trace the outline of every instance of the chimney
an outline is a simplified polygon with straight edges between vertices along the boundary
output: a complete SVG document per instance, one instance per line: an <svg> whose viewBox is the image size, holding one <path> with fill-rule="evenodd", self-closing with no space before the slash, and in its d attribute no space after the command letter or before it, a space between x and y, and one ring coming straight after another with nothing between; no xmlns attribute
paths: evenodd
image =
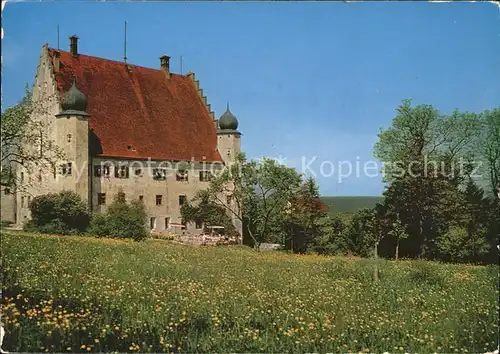
<svg viewBox="0 0 500 354"><path fill-rule="evenodd" d="M72 55L72 56L77 57L78 55L78 38L76 35L72 35L74 36L69 37L70 41L70 51Z"/></svg>
<svg viewBox="0 0 500 354"><path fill-rule="evenodd" d="M166 55L164 55L160 57L160 62L161 70L164 72L167 79L170 79L170 75L169 64L170 57Z"/></svg>

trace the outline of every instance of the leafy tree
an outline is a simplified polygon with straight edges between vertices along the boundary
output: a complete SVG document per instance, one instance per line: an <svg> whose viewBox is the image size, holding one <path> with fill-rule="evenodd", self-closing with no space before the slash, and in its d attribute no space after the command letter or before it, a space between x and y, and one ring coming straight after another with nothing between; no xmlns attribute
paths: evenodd
<svg viewBox="0 0 500 354"><path fill-rule="evenodd" d="M233 235L237 232L232 221L225 208L222 207L210 201L207 194L200 193L191 201L187 200L181 207L181 215L186 222L194 222L199 219L205 226L210 225L214 226L215 225L222 226L225 228L222 230L222 234Z"/></svg>
<svg viewBox="0 0 500 354"><path fill-rule="evenodd" d="M35 120L35 118L48 114L48 103L52 102L53 97L45 97L43 99L34 100L30 91L26 88L26 96L16 105L8 108L1 114L1 132L0 136L1 146L1 161L0 186L9 188L12 192L18 189L25 189L29 184L29 179L22 180L17 177L16 171L21 168L26 170L30 175L33 171L54 171L57 162L64 156L62 151L49 136L46 126L41 120Z"/></svg>
<svg viewBox="0 0 500 354"><path fill-rule="evenodd" d="M346 225L342 219L338 216L329 216L327 215L318 219L317 224L319 231L317 236L312 240L310 248L314 251L320 254L327 254L331 255L338 254L346 254L350 252L349 243L345 236Z"/></svg>
<svg viewBox="0 0 500 354"><path fill-rule="evenodd" d="M489 251L489 246L486 240L478 235L471 237L467 229L456 226L450 228L447 232L437 238L437 246L443 257L446 260L454 262L463 262L476 258L476 255L483 256ZM476 233L480 233L484 230L477 230Z"/></svg>
<svg viewBox="0 0 500 354"><path fill-rule="evenodd" d="M378 255L376 250L379 242L379 235L377 227L376 214L375 209L370 209L364 208L359 210L355 213L347 230L347 233L350 244L350 249L357 255L364 257L368 257Z"/></svg>
<svg viewBox="0 0 500 354"><path fill-rule="evenodd" d="M405 239L409 236L406 232L406 229L398 216L395 221L395 222L392 223L392 226L388 233L389 236L393 237L396 241L395 256L395 260L397 261L399 257L399 246L400 240Z"/></svg>
<svg viewBox="0 0 500 354"><path fill-rule="evenodd" d="M66 190L55 194L49 194L37 196L32 200L29 206L32 218L32 225L39 231L43 233L70 234L81 233L88 227L88 218L87 207L78 194L72 191Z"/></svg>
<svg viewBox="0 0 500 354"><path fill-rule="evenodd" d="M366 208L358 210L353 217L347 231L347 235L351 242L351 247L355 252L357 254L363 257L372 257L374 260L373 275L373 281L378 281L379 277L378 258L378 250L379 244L384 237L384 220L382 217L382 205L377 204L375 208L370 209Z"/></svg>
<svg viewBox="0 0 500 354"><path fill-rule="evenodd" d="M496 196L500 201L500 108L497 108L491 111L485 110L480 116L482 125L481 134L478 134L476 144L479 149L479 156L485 165L488 178L489 184L494 196Z"/></svg>
<svg viewBox="0 0 500 354"><path fill-rule="evenodd" d="M490 245L490 252L494 253L496 259L496 246L498 242L498 226L500 223L500 211L495 202L495 197L490 198L485 196L485 191L476 184L472 178L470 178L464 191L466 207L466 215L461 225L467 230L472 247L471 261L480 261L484 254L483 252L477 253L474 245L482 242L477 239L480 238Z"/></svg>
<svg viewBox="0 0 500 354"><path fill-rule="evenodd" d="M460 188L470 172L469 162L473 157L471 146L480 128L480 122L476 114L454 112L448 116L444 116L431 106L425 105L411 106L411 102L406 100L399 106L391 127L380 132L374 155L386 165L384 180L390 184L385 193L385 205L399 214L408 234L409 255L431 257L435 257L437 251L434 242L437 236L446 231L451 225L460 221L464 216L463 199Z"/></svg>
<svg viewBox="0 0 500 354"><path fill-rule="evenodd" d="M293 169L266 158L259 162L247 160L244 154L239 154L234 163L228 166L219 174L212 179L208 188L197 193L197 199L205 198L209 202L226 209L229 214L239 221L250 238L254 247L258 249L262 242L273 240L273 236L281 232L286 215L286 210L300 186L301 176ZM226 202L229 195L232 202Z"/></svg>

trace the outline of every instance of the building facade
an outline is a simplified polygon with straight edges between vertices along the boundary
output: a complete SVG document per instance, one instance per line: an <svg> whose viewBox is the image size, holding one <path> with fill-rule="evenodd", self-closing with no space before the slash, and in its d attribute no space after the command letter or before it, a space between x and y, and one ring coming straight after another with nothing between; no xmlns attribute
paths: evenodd
<svg viewBox="0 0 500 354"><path fill-rule="evenodd" d="M182 204L208 185L210 176L232 162L241 149L241 138L236 117L228 109L219 119L215 118L194 74L190 72L186 75L170 73L169 56L160 57L159 69L154 69L85 55L78 53L78 38L72 35L68 52L43 46L33 89L33 100L43 103L45 109L33 119L41 120L49 137L63 150L66 160L60 162L55 170L29 174L19 168L18 179L29 182L26 191L16 193L12 206L15 210L15 219L19 225L30 219L29 202L34 196L64 190L73 190L86 200L91 213L104 213L119 191L123 191L127 200L140 199L146 206L151 230L159 232L178 232L183 229L193 233L201 232L201 222L184 223L179 210ZM241 224L233 217L236 228L241 233Z"/></svg>

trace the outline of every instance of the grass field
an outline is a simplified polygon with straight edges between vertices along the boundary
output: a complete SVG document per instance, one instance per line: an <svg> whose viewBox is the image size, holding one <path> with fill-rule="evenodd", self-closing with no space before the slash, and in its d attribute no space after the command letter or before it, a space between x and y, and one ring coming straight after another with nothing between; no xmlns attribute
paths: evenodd
<svg viewBox="0 0 500 354"><path fill-rule="evenodd" d="M353 197L345 196L341 197L329 196L323 196L319 199L329 207L329 213L332 215L336 215L340 214L351 215L360 209L365 208L370 208L374 207L376 203L383 201L383 197L371 196L351 196Z"/></svg>
<svg viewBox="0 0 500 354"><path fill-rule="evenodd" d="M258 253L242 246L228 247L193 248L159 240L150 240L140 243L79 237L40 236L21 233L2 233L3 321L6 331L3 348L8 351L63 352L257 352L380 352L402 353L461 352L477 353L496 349L498 334L498 270L496 266L488 267L440 264L421 261L380 262L381 279L376 285L371 281L372 263L368 260L293 255L282 253Z"/></svg>

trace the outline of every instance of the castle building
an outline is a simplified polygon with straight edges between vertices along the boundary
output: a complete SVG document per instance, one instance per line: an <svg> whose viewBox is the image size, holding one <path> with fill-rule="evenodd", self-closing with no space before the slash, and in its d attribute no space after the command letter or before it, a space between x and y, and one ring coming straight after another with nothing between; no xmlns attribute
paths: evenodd
<svg viewBox="0 0 500 354"><path fill-rule="evenodd" d="M21 180L29 178L31 182L25 192L16 193L13 210L15 222L20 225L30 219L28 204L33 196L64 190L73 190L88 202L88 208L92 214L105 212L120 190L124 192L126 200L141 199L146 206L151 230L159 232L175 232L183 229L194 233L201 232L202 222L185 223L181 217L180 208L183 203L209 184L210 176L232 161L240 151L241 135L238 129L238 121L228 108L217 121L193 72L183 75L170 72L169 56L161 56L158 69L148 68L122 62L84 55L78 52L78 37L71 36L69 52L43 46L32 94L34 101L43 102L45 109L35 118L42 121L47 133L64 152L66 160L59 163L57 170L50 172L42 171L35 175L25 175L26 171L19 169L17 177ZM241 233L241 226L233 216L236 229ZM231 196L226 196L227 203L231 203Z"/></svg>

